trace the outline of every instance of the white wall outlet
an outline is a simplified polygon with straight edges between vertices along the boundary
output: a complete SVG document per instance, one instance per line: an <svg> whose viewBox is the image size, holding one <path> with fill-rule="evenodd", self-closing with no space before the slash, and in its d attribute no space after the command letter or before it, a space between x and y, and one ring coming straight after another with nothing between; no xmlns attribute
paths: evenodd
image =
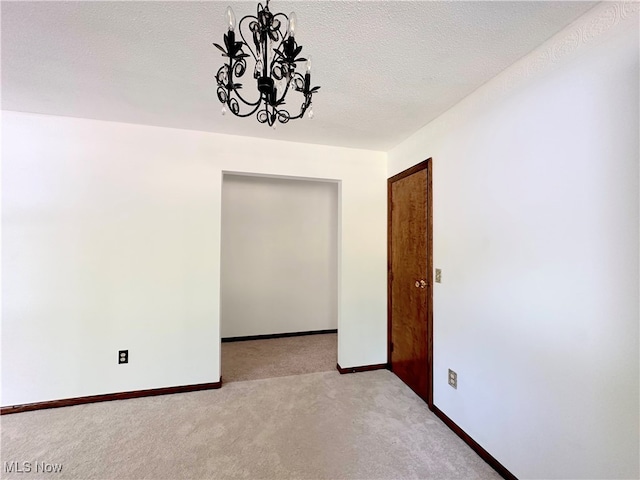
<svg viewBox="0 0 640 480"><path fill-rule="evenodd" d="M457 389L457 373L450 369L448 371L448 381L449 385L453 387L455 389Z"/></svg>
<svg viewBox="0 0 640 480"><path fill-rule="evenodd" d="M441 269L436 268L435 271L435 282L437 283L441 283Z"/></svg>

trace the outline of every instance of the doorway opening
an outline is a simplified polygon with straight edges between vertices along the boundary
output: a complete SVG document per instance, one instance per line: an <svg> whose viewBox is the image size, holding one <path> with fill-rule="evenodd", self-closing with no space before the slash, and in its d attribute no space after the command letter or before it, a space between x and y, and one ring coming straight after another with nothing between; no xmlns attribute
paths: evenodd
<svg viewBox="0 0 640 480"><path fill-rule="evenodd" d="M388 367L432 408L433 405L433 230L432 159L430 158L388 179Z"/></svg>
<svg viewBox="0 0 640 480"><path fill-rule="evenodd" d="M224 173L222 182L221 259L221 372L224 383L334 370L337 359L339 196L339 182L285 177Z"/></svg>

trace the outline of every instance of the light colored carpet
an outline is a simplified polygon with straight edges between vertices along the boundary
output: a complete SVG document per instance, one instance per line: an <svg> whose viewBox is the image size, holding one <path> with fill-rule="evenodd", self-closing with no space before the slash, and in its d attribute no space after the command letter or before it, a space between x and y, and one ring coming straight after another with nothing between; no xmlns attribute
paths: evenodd
<svg viewBox="0 0 640 480"><path fill-rule="evenodd" d="M230 342L222 343L222 379L224 384L232 382L286 376L335 370L337 361L337 334L317 334L294 337Z"/></svg>
<svg viewBox="0 0 640 480"><path fill-rule="evenodd" d="M428 410L426 404L388 370L342 375L336 371L232 383L215 390L100 403L0 416L2 432L1 461L42 461L64 465L61 473L45 475L3 474L6 479L44 478L67 479L466 479L500 479L493 470Z"/></svg>

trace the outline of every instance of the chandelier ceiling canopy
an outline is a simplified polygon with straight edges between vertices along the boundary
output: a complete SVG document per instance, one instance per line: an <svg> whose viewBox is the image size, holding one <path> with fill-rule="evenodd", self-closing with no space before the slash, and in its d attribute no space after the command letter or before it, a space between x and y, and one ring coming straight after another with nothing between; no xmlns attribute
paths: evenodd
<svg viewBox="0 0 640 480"><path fill-rule="evenodd" d="M256 16L248 15L244 17L236 24L235 14L229 6L226 11L228 30L224 37L224 47L214 43L228 61L217 71L217 97L223 105L221 113L225 114L228 108L235 116L248 117L255 114L259 122L274 126L276 121L283 124L293 119L302 118L307 111L309 118L313 118L312 95L319 90L319 86L311 87L311 57L301 58L302 46L297 44L296 39L297 16L293 11L289 16L282 13L272 14L269 9L269 0L263 5L258 3ZM251 93L246 94L242 83L238 82L248 71L252 71L257 87L257 100L252 100ZM288 104L291 96L298 97ZM249 70L247 60L253 62Z"/></svg>

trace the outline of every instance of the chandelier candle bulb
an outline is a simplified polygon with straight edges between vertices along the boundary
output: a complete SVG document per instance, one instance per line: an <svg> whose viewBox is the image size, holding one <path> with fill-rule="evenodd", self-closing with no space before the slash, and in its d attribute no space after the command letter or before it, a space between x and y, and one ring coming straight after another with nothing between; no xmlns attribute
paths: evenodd
<svg viewBox="0 0 640 480"><path fill-rule="evenodd" d="M226 10L226 17L228 25L228 29L229 31L233 31L235 30L236 22L236 18L234 13L231 7L229 5Z"/></svg>
<svg viewBox="0 0 640 480"><path fill-rule="evenodd" d="M310 54L307 58L306 65L306 71L309 75L311 73L312 63L312 58Z"/></svg>
<svg viewBox="0 0 640 480"><path fill-rule="evenodd" d="M294 11L289 14L289 19L287 33L289 37L295 37L295 34L297 26L297 16Z"/></svg>

